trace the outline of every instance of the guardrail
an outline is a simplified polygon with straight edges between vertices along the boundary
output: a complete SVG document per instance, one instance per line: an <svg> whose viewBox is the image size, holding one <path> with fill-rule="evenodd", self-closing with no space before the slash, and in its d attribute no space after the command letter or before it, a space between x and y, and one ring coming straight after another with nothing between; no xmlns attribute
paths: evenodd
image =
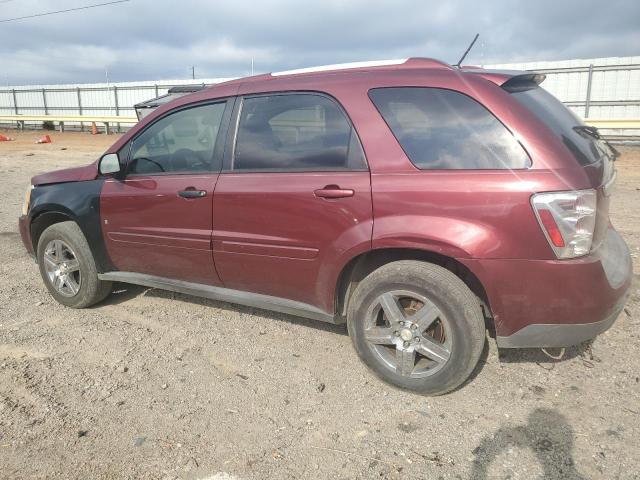
<svg viewBox="0 0 640 480"><path fill-rule="evenodd" d="M585 119L585 124L601 129L607 130L611 129L634 130L640 130L640 119Z"/></svg>
<svg viewBox="0 0 640 480"><path fill-rule="evenodd" d="M82 115L68 116L42 115L0 115L0 123L16 123L19 129L24 130L24 122L41 122L50 121L58 124L59 130L63 133L65 123L95 123L104 125L105 130L107 134L111 133L111 125L118 124L125 124L132 125L137 123L138 119L133 116L86 116ZM640 119L585 119L585 124L604 130L640 130Z"/></svg>
<svg viewBox="0 0 640 480"><path fill-rule="evenodd" d="M107 134L111 133L110 125L131 124L135 124L139 121L136 117L122 116L86 116L82 115L68 116L42 115L0 115L0 123L7 122L11 123L15 122L20 130L24 130L25 122L43 122L48 121L58 123L59 130L63 133L65 123L94 123L103 125Z"/></svg>

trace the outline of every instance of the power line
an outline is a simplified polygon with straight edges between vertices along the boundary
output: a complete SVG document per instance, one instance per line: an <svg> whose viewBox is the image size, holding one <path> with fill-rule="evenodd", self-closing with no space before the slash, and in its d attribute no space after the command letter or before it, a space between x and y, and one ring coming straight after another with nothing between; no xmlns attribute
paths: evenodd
<svg viewBox="0 0 640 480"><path fill-rule="evenodd" d="M117 0L104 3L90 5L57 11L47 12L25 16L6 19L0 20L0 23L2 23L21 20L39 17L82 10L98 7L128 2L131 0ZM12 0L6 0L1 3L6 3Z"/></svg>

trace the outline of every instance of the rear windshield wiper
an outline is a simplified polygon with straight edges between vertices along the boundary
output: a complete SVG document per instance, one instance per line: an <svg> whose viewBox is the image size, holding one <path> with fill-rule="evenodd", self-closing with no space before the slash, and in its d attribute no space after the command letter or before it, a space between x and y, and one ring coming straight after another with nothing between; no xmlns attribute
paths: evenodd
<svg viewBox="0 0 640 480"><path fill-rule="evenodd" d="M601 141L608 147L612 154L614 162L620 155L620 152L615 148L606 140L601 136L597 128L592 126L584 125L578 125L573 127L573 130L581 134L585 134L597 140Z"/></svg>
<svg viewBox="0 0 640 480"><path fill-rule="evenodd" d="M600 134L597 128L592 126L582 125L578 125L573 127L573 130L579 133L583 133L600 140L601 138Z"/></svg>

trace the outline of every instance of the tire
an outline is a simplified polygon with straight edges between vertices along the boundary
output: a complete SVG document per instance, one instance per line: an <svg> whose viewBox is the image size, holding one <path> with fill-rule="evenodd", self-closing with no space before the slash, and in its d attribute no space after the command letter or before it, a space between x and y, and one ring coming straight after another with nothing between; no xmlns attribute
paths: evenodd
<svg viewBox="0 0 640 480"><path fill-rule="evenodd" d="M103 300L111 293L112 285L110 281L102 281L98 279L96 265L87 241L78 225L73 220L50 225L40 236L37 248L37 259L41 275L46 286L53 298L63 305L73 308L85 308Z"/></svg>
<svg viewBox="0 0 640 480"><path fill-rule="evenodd" d="M476 366L483 349L485 340L485 324L479 301L467 286L455 275L445 268L421 261L404 260L390 263L378 268L359 283L349 302L347 313L347 324L350 337L358 354L365 364L383 380L398 387L428 395L442 395L455 389L465 382Z"/></svg>

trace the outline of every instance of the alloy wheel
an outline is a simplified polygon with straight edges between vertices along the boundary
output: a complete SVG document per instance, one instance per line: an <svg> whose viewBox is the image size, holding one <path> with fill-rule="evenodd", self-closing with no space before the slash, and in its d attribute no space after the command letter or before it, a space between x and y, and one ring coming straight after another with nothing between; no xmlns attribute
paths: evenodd
<svg viewBox="0 0 640 480"><path fill-rule="evenodd" d="M79 292L82 280L80 269L80 265L75 253L68 244L61 240L57 239L49 242L45 247L43 259L45 271L50 282L57 292L66 297L73 297Z"/></svg>
<svg viewBox="0 0 640 480"><path fill-rule="evenodd" d="M364 332L364 337L369 347L388 368L405 377L420 378L432 375L444 367L451 355L451 345L450 324L440 309L431 301L424 296L411 291L389 291L380 295L372 302L367 314Z"/></svg>

